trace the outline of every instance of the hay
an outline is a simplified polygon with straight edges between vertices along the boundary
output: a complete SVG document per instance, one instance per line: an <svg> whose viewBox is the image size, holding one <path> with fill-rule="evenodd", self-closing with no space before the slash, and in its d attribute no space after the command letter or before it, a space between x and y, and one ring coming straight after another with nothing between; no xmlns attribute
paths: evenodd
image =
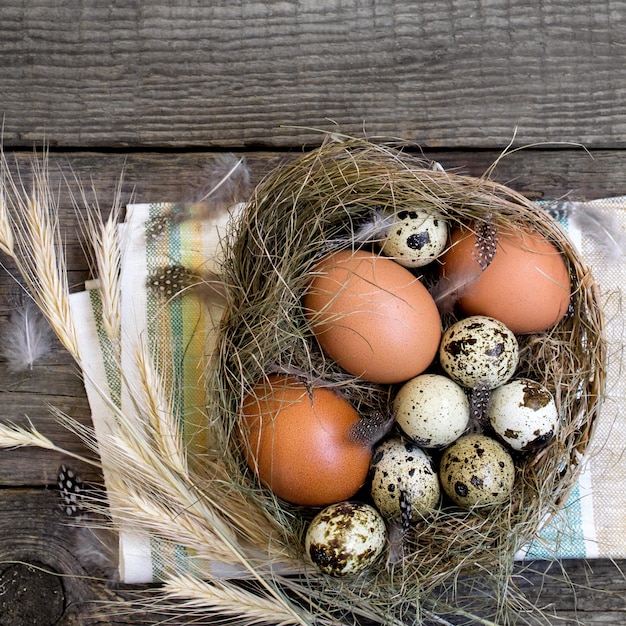
<svg viewBox="0 0 626 626"><path fill-rule="evenodd" d="M386 623L386 614L402 621L405 613L417 616L421 606L428 606L438 614L462 611L463 601L486 593L461 591L461 581L483 577L496 600L495 616L505 624L512 618L510 580L514 554L534 538L540 525L560 508L574 484L599 411L605 376L606 347L598 290L589 271L558 224L523 196L486 178L478 179L432 169L429 163L393 148L352 139L328 142L270 173L259 185L225 245L224 279L228 287L227 313L222 324L218 354L214 363L215 409L229 433L233 433L242 396L268 371L300 372L319 383L339 386L361 412L388 404L390 388L367 384L348 375L322 356L302 312L301 299L312 267L322 254L332 250L370 245L362 240L380 211L431 207L453 224L487 223L511 229L533 227L560 248L570 270L573 293L567 316L550 332L520 337L521 357L517 373L543 383L553 392L562 422L559 433L543 448L517 463L516 487L510 505L484 512L443 508L409 530L402 561L391 568L382 563L353 582L331 583L312 573L307 580L310 596L317 596L322 605L333 606L340 587L348 606L370 602L374 620ZM259 508L292 510L257 487L245 468L239 467L241 483L253 492ZM458 597L452 592L444 602L440 590L458 589ZM421 279L431 285L433 276L426 271ZM296 541L301 530L285 529ZM301 547L294 542L294 555L299 556ZM290 524L298 516L285 515ZM444 325L455 320L448 315ZM236 449L235 436L229 442Z"/></svg>

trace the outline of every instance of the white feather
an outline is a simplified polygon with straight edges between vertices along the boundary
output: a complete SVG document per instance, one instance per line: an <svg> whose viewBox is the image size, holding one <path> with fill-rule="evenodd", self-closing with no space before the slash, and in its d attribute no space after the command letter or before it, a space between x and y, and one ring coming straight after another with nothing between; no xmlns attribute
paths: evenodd
<svg viewBox="0 0 626 626"><path fill-rule="evenodd" d="M353 240L358 243L365 243L379 241L385 238L390 227L394 221L394 215L375 210L372 213L371 219L363 223L354 233Z"/></svg>
<svg viewBox="0 0 626 626"><path fill-rule="evenodd" d="M235 204L247 201L252 193L252 188L250 171L244 158L237 158L233 153L216 154L211 165L203 170L201 182L187 200L205 206L209 216L217 208L229 207Z"/></svg>
<svg viewBox="0 0 626 626"><path fill-rule="evenodd" d="M609 262L619 260L626 252L626 235L622 229L615 212L596 206L592 203L584 202L570 202L565 204L566 213L570 222L578 228L582 234L594 242L600 252Z"/></svg>
<svg viewBox="0 0 626 626"><path fill-rule="evenodd" d="M459 299L462 297L465 291L482 274L481 270L473 268L467 271L450 277L443 274L429 290L432 297L442 315L451 313Z"/></svg>
<svg viewBox="0 0 626 626"><path fill-rule="evenodd" d="M51 350L53 336L52 329L37 307L31 300L27 299L24 304L12 311L0 334L0 352L6 360L8 369L13 372L18 372L32 369L33 364Z"/></svg>

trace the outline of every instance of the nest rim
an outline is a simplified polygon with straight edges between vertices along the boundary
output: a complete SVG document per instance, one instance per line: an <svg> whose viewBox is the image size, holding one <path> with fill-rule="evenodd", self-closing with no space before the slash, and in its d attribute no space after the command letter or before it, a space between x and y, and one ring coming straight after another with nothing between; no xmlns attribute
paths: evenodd
<svg viewBox="0 0 626 626"><path fill-rule="evenodd" d="M215 371L219 395L218 405L237 466L238 446L235 435L239 403L261 377L277 368L303 370L314 365L311 376L350 393L356 388L357 407L380 399L381 389L344 374L325 360L313 362L311 355L312 338L309 330L295 340L302 354L296 359L293 352L294 327L306 328L306 322L298 306L309 272L323 252L355 246L350 237L377 206L396 208L421 196L426 205L443 214L451 224L465 225L490 215L497 227L519 228L532 227L559 248L570 271L572 294L569 310L561 322L547 332L518 336L523 362L514 377L526 376L546 385L554 393L562 423L557 435L538 451L516 459L516 484L510 505L485 512L448 507L437 511L406 539L410 549L423 555L406 560L404 576L432 589L453 572L501 565L534 539L539 528L563 506L576 481L597 420L604 391L607 350L599 287L564 229L548 213L517 192L486 177L478 178L431 169L431 163L395 147L358 139L331 140L270 172L260 183L227 237L224 275L229 288L228 303L221 327ZM282 517L288 525L294 522L293 507L277 500L259 486L260 505L289 514ZM255 478L240 462L238 480L248 489L255 490ZM446 558L437 560L437 550L422 550L425 540L440 545L446 541ZM297 261L281 259L280 250L292 251ZM300 524L294 536L301 538L304 526ZM382 563L373 576L379 576L386 566ZM260 341L259 328L265 328Z"/></svg>

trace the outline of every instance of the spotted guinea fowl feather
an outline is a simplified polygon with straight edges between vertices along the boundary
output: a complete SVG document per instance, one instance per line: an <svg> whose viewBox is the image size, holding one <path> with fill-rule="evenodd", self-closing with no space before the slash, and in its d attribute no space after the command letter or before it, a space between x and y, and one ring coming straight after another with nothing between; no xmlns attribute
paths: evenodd
<svg viewBox="0 0 626 626"><path fill-rule="evenodd" d="M476 224L474 233L475 241L472 257L476 263L466 263L464 271L451 274L445 272L445 268L437 282L430 288L430 292L441 314L451 313L458 300L462 297L466 290L480 277L481 273L487 269L493 260L497 251L498 237L497 228L493 221L493 215L489 212L484 220Z"/></svg>

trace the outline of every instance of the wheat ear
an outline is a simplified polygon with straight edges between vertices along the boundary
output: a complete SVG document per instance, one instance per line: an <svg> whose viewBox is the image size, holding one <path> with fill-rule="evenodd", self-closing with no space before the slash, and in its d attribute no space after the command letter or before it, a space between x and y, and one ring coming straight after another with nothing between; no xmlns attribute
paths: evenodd
<svg viewBox="0 0 626 626"><path fill-rule="evenodd" d="M185 448L180 427L176 420L175 413L170 398L171 394L166 394L166 384L164 380L164 373L155 367L144 341L139 343L136 348L135 361L140 383L137 390L137 406L147 418L147 422L150 426L152 439L161 457L173 470L182 475L187 475L188 469Z"/></svg>
<svg viewBox="0 0 626 626"><path fill-rule="evenodd" d="M13 258L15 253L14 246L14 236L6 202L5 189L5 172L3 167L1 175L2 181L0 184L0 250L9 256Z"/></svg>
<svg viewBox="0 0 626 626"><path fill-rule="evenodd" d="M58 223L58 200L53 194L49 180L47 156L33 160L32 171L33 175L32 192L28 192L22 180L13 178L8 172L5 154L1 154L3 175L0 196L5 204L4 212L0 228L4 228L3 249L8 249L32 296L62 344L79 363L80 353L75 326L70 308L65 258Z"/></svg>
<svg viewBox="0 0 626 626"><path fill-rule="evenodd" d="M93 274L98 277L100 296L102 307L102 324L107 337L117 346L120 338L121 326L121 299L120 276L122 258L119 223L122 211L122 191L123 171L117 184L113 202L108 216L105 221L94 189L93 194L96 199L94 204L89 203L85 189L75 175L75 180L79 187L80 201L72 194L72 199L76 213L80 221L83 233L88 243L87 256L91 261Z"/></svg>
<svg viewBox="0 0 626 626"><path fill-rule="evenodd" d="M13 423L4 423L0 422L0 448L13 449L23 447L37 447L54 451L92 465L98 466L97 462L62 448L56 445L44 435L38 431L34 425L29 421L29 427L23 427Z"/></svg>
<svg viewBox="0 0 626 626"><path fill-rule="evenodd" d="M236 617L239 624L270 624L274 626L288 626L298 624L310 624L314 621L313 616L304 611L286 610L283 605L270 598L259 596L231 583L224 581L217 581L207 582L186 574L170 576L165 582L163 591L166 600L181 601L187 616L190 610L196 609L203 614L205 610L213 611L222 616Z"/></svg>

